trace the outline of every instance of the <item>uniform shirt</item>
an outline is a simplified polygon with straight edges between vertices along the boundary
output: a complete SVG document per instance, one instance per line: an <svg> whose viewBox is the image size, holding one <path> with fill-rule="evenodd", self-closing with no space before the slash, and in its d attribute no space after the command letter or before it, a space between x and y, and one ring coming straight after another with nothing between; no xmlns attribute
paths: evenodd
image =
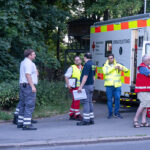
<svg viewBox="0 0 150 150"><path fill-rule="evenodd" d="M140 73L146 76L149 76L150 72L150 70L148 68L144 67L140 67L139 70Z"/></svg>
<svg viewBox="0 0 150 150"><path fill-rule="evenodd" d="M66 72L64 76L68 78L70 78L71 77L73 72L73 68L71 67L69 67ZM81 66L77 66L80 70L81 71L82 70L82 66L80 65Z"/></svg>
<svg viewBox="0 0 150 150"><path fill-rule="evenodd" d="M86 85L93 85L94 83L94 79L93 78L95 75L95 67L92 61L93 60L89 60L84 66L84 68L83 68L80 80L80 82L82 82L83 76L86 75L88 76L87 80L85 84Z"/></svg>
<svg viewBox="0 0 150 150"><path fill-rule="evenodd" d="M30 59L26 58L21 62L20 69L20 80L19 78L20 81L18 82L23 83L28 83L26 76L26 74L30 74L32 79L33 84L37 84L38 83L37 70L35 65Z"/></svg>

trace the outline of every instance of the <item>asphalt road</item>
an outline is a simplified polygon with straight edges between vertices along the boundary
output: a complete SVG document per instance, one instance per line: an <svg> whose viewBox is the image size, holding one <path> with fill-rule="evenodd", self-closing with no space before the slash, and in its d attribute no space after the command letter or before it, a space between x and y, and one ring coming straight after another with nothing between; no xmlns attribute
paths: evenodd
<svg viewBox="0 0 150 150"><path fill-rule="evenodd" d="M91 144L84 145L80 145L64 146L60 146L46 147L48 146L40 147L34 147L18 148L14 148L4 149L3 147L3 150L93 150L91 149L96 150L150 150L150 141L144 140L146 141L140 141L124 142L108 143Z"/></svg>

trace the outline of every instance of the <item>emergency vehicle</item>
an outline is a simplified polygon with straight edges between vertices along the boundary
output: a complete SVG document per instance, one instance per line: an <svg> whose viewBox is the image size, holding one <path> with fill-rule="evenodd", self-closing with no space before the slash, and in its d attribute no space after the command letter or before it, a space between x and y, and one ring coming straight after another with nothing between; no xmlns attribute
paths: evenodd
<svg viewBox="0 0 150 150"><path fill-rule="evenodd" d="M101 22L97 22L92 25L90 31L90 51L92 54L93 58L92 58L97 67L96 70L96 77L95 88L96 90L105 92L104 81L105 76L104 75L102 71L102 67L105 62L107 59L108 54L113 53L115 57L116 61L123 65L129 69L128 73L121 73L122 89L122 94L121 92L122 97L121 100L130 101L136 101L136 93L134 93L135 84L137 71L137 66L141 63L143 54L150 54L150 14L141 14L139 15L110 20Z"/></svg>

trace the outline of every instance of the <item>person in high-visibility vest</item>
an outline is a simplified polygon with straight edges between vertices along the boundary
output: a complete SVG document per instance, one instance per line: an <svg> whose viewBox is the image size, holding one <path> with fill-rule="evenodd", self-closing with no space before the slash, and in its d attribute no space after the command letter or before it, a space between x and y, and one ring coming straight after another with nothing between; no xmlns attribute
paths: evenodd
<svg viewBox="0 0 150 150"><path fill-rule="evenodd" d="M65 76L65 79L67 87L72 94L73 100L72 98L72 103L70 109L69 116L71 117L68 119L73 120L82 120L82 117L80 113L80 100L74 100L73 91L78 89L80 85L80 79L82 68L83 68L81 64L82 62L80 57L79 56L75 56L74 58L74 62L75 64L70 66L67 70L64 76ZM76 78L77 80L76 87L74 88L69 85L69 78Z"/></svg>
<svg viewBox="0 0 150 150"><path fill-rule="evenodd" d="M140 104L138 108L135 116L133 121L133 125L135 128L144 127L150 127L150 125L146 120L147 108L150 107L150 66L149 68L150 64L150 56L146 55L145 54L142 58L142 62L138 67L138 71L136 81L135 91L137 94L138 99L140 100ZM142 116L142 121L141 126L138 121L140 116L141 114Z"/></svg>
<svg viewBox="0 0 150 150"><path fill-rule="evenodd" d="M104 77L105 75L105 80L104 85L106 88L107 103L108 109L108 114L107 118L109 119L113 117L114 116L116 118L124 118L120 115L119 111L120 105L121 86L122 86L121 79L121 72L128 72L128 69L124 66L120 64L114 59L114 55L113 54L109 54L108 56L108 60L105 63L102 69L103 71ZM113 96L115 100L115 105L114 114L113 112Z"/></svg>

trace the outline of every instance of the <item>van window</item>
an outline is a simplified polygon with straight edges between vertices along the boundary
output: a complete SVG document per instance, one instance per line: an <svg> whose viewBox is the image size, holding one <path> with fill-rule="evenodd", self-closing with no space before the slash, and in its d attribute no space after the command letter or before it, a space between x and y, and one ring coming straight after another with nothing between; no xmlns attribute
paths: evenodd
<svg viewBox="0 0 150 150"><path fill-rule="evenodd" d="M139 36L139 44L138 45L139 47L143 47L143 36Z"/></svg>
<svg viewBox="0 0 150 150"><path fill-rule="evenodd" d="M148 42L145 46L145 54L150 54L150 44Z"/></svg>
<svg viewBox="0 0 150 150"><path fill-rule="evenodd" d="M112 41L106 41L105 44L105 57L109 57L107 56L112 53Z"/></svg>

